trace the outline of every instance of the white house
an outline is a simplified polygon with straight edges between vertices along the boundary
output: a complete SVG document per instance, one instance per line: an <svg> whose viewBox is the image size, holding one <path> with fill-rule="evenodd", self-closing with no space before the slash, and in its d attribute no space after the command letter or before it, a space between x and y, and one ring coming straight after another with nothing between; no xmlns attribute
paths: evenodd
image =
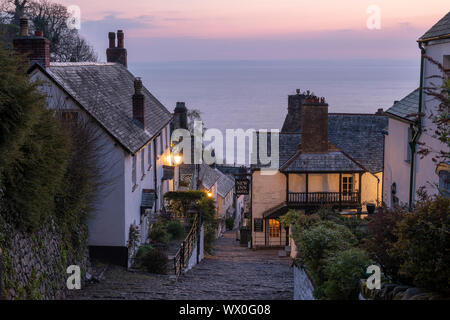
<svg viewBox="0 0 450 320"><path fill-rule="evenodd" d="M435 25L418 40L419 48L418 52L421 56L421 73L419 88L400 101L396 102L387 112L389 119L389 129L386 138L384 195L387 205L404 204L414 205L419 188L424 188L428 194L435 194L444 189L448 192L449 182L448 164L438 159L438 155L441 150L448 150L445 145L433 136L436 128L430 115L436 114L440 102L426 93L428 88L442 85L442 80L436 77L443 75L436 64L428 59L429 57L436 62L442 64L448 77L450 66L450 12ZM423 158L418 152L423 146L432 151ZM421 120L417 120L414 114L423 113ZM437 158L437 162L432 160Z"/></svg>
<svg viewBox="0 0 450 320"><path fill-rule="evenodd" d="M89 245L91 257L106 259L117 264L127 266L132 253L129 248L130 228L140 226L140 237L137 243L146 241L150 217L161 208L163 194L173 188L173 169L170 162L170 139L173 116L142 84L141 78L136 78L127 68L127 51L124 46L124 35L122 31L117 32L118 42L116 47L115 33L109 33L110 46L107 50L107 63L49 63L49 42L38 32L33 36L28 36L27 23L22 21L21 36L14 40L15 50L20 53L30 53L29 58L32 63L29 72L32 81L39 80L44 81L41 90L47 94L49 108L55 109L60 116L66 120L85 119L91 121L98 129L100 137L99 149L100 165L108 168L105 179L109 186L103 189L97 201L95 211L89 223Z"/></svg>

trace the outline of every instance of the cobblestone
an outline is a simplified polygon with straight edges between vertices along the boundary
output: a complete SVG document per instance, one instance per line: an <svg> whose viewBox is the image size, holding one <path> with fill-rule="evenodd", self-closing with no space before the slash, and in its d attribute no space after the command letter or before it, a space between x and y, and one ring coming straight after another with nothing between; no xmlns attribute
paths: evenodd
<svg viewBox="0 0 450 320"><path fill-rule="evenodd" d="M218 240L214 256L207 256L201 263L185 274L181 276L177 282L173 281L173 276L153 275L143 273L129 272L122 268L115 266L110 266L106 271L103 279L100 283L88 285L80 291L74 292L70 299L94 299L173 300L291 300L293 296L293 272L290 266L290 258L279 258L277 250L264 250L254 251L239 246L232 233L227 233L224 237Z"/></svg>

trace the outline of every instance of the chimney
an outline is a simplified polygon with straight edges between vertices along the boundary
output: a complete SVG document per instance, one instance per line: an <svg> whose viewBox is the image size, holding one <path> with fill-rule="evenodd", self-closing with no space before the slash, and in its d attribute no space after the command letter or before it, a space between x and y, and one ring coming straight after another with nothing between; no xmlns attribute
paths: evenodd
<svg viewBox="0 0 450 320"><path fill-rule="evenodd" d="M20 36L15 38L13 41L13 46L16 54L23 55L27 56L30 63L38 63L46 68L50 66L50 43L48 39L44 38L42 31L36 31L34 36L29 36L28 19L26 18L20 18Z"/></svg>
<svg viewBox="0 0 450 320"><path fill-rule="evenodd" d="M383 108L379 108L377 112L376 111L376 115L380 115L380 116L384 115L384 111Z"/></svg>
<svg viewBox="0 0 450 320"><path fill-rule="evenodd" d="M145 127L144 106L145 98L142 92L143 85L142 84L141 78L136 78L134 82L135 93L132 98L133 110L133 119L137 120L138 121Z"/></svg>
<svg viewBox="0 0 450 320"><path fill-rule="evenodd" d="M302 106L301 115L302 140L301 147L302 153L324 153L328 152L328 105L325 101L325 98L319 98L315 96L307 96Z"/></svg>
<svg viewBox="0 0 450 320"><path fill-rule="evenodd" d="M117 35L118 44L116 47L115 41L116 35L112 32L110 32L108 36L109 38L109 47L106 51L107 58L107 62L113 63L117 63L121 64L126 67L127 67L127 51L124 46L124 33L122 30L118 30Z"/></svg>
<svg viewBox="0 0 450 320"><path fill-rule="evenodd" d="M185 102L177 102L176 107L174 111L174 119L175 129L188 129L187 113L188 111L185 105Z"/></svg>

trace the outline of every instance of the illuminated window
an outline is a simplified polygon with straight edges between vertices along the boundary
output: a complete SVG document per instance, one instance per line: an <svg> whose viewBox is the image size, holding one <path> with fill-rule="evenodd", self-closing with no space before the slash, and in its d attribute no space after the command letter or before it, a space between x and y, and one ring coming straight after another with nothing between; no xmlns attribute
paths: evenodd
<svg viewBox="0 0 450 320"><path fill-rule="evenodd" d="M352 193L353 191L353 176L343 176L342 179L342 191L344 195L348 195Z"/></svg>
<svg viewBox="0 0 450 320"><path fill-rule="evenodd" d="M269 237L272 238L279 238L280 236L280 223L279 221L274 219L271 219L268 221L269 225Z"/></svg>

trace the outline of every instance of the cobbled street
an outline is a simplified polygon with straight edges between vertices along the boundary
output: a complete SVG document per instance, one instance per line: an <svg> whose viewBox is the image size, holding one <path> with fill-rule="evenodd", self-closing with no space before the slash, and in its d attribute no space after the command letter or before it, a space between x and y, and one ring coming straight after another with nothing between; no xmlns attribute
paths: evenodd
<svg viewBox="0 0 450 320"><path fill-rule="evenodd" d="M279 258L276 250L266 250L254 251L239 246L239 242L235 240L234 233L227 233L224 237L218 240L214 256L208 256L201 263L179 278L178 282L174 282L170 276L154 275L132 272L128 272L122 268L114 266L109 266L105 273L102 281L97 284L91 284L76 292L69 299L113 299L180 300L291 300L293 296L293 272L290 266L291 260L287 258Z"/></svg>

